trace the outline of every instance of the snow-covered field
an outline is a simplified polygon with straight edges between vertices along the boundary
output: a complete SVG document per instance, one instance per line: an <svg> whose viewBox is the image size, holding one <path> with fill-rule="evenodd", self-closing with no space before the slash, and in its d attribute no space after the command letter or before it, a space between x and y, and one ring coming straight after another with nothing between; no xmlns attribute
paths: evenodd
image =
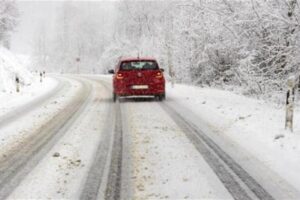
<svg viewBox="0 0 300 200"><path fill-rule="evenodd" d="M33 84L25 86L21 86L20 91L19 93L15 92L15 91L7 93L8 92L0 92L0 117L12 111L18 107L24 106L25 105L39 98L53 90L57 87L58 83L56 80L50 77L44 79L42 83L40 83L39 77L34 77L33 80Z"/></svg>
<svg viewBox="0 0 300 200"><path fill-rule="evenodd" d="M284 105L280 106L260 100L258 100L235 94L231 92L208 88L201 88L193 86L183 85L176 84L174 88L168 87L168 93L169 101L174 101L184 106L201 118L211 131L215 132L225 137L230 139L245 149L269 168L273 170L281 176L288 182L300 191L300 176L298 171L300 167L300 108L296 107L294 123L294 133L284 130L285 116L285 109ZM285 98L283 94L282 98Z"/></svg>

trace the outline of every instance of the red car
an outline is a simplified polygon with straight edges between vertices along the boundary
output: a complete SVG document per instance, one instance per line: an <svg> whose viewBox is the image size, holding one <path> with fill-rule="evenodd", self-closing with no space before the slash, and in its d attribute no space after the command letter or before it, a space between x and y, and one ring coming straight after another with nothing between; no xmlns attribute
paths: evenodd
<svg viewBox="0 0 300 200"><path fill-rule="evenodd" d="M164 70L159 68L157 61L153 58L122 58L119 62L115 69L108 72L114 74L113 79L113 99L115 102L118 96L153 96L157 98L157 99L161 101L165 99L165 79L163 73Z"/></svg>

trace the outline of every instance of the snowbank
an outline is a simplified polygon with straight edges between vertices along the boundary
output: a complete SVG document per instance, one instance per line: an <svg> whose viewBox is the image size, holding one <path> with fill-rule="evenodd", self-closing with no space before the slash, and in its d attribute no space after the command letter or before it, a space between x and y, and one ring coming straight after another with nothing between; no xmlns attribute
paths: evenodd
<svg viewBox="0 0 300 200"><path fill-rule="evenodd" d="M280 105L246 97L241 95L234 94L233 92L225 91L209 88L202 88L193 86L181 85L177 84L174 89L168 86L167 95L167 100L170 102L176 101L193 112L203 120L213 131L222 135L234 141L251 153L271 169L280 175L300 191L300 177L299 173L300 163L300 107L298 102L295 110L294 129L294 133L284 130L285 108L283 104ZM280 98L285 99L284 94Z"/></svg>
<svg viewBox="0 0 300 200"><path fill-rule="evenodd" d="M18 76L22 85L27 85L31 83L33 77L31 73L27 70L19 59L11 52L5 48L4 47L0 47L0 92L10 92L14 90L15 90L15 80L16 76Z"/></svg>

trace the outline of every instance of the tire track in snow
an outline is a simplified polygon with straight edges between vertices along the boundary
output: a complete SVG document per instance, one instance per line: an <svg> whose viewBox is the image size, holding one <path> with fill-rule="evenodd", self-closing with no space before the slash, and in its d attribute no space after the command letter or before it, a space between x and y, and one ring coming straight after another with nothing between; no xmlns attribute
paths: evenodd
<svg viewBox="0 0 300 200"><path fill-rule="evenodd" d="M98 145L93 163L89 170L88 175L80 195L80 199L88 200L95 199L99 199L99 196L105 196L105 194L99 194L99 192L103 192L101 190L106 176L105 171L109 162L111 152L113 147L112 145L114 132L113 128L115 119L115 114L114 105L112 100L108 102L108 110L106 116L106 124L103 128L101 132L103 137ZM99 80L87 77L94 81L99 83L103 86L109 91L111 90Z"/></svg>
<svg viewBox="0 0 300 200"><path fill-rule="evenodd" d="M213 170L230 193L234 199L254 199L273 200L274 198L258 183L239 165L225 152L214 142L193 124L184 119L181 115L165 103L160 103L161 106L169 115L184 132Z"/></svg>
<svg viewBox="0 0 300 200"><path fill-rule="evenodd" d="M121 197L122 166L123 142L122 118L120 102L115 103L111 101L109 107L110 105L109 111L107 115L107 122L102 132L104 139L100 143L97 150L94 161L91 167L86 181L80 196L80 199L88 200L101 199L120 199ZM109 91L111 91L111 87L104 81L98 79L94 77L87 76L87 78L100 83Z"/></svg>
<svg viewBox="0 0 300 200"><path fill-rule="evenodd" d="M121 199L121 192L122 170L123 140L122 119L122 115L120 103L118 100L115 104L115 120L114 137L112 153L111 158L110 168L108 176L108 180L106 189L105 194L105 199L110 200L116 200Z"/></svg>
<svg viewBox="0 0 300 200"><path fill-rule="evenodd" d="M80 92L78 92L72 102L50 120L48 123L43 125L36 131L32 135L23 145L21 149L20 149L12 155L8 156L7 159L0 161L0 199L6 198L11 192L32 169L39 161L54 145L64 134L66 131L80 115L82 110L86 108L90 100L91 86L86 84L85 82L79 79L74 79L80 82L83 86Z"/></svg>

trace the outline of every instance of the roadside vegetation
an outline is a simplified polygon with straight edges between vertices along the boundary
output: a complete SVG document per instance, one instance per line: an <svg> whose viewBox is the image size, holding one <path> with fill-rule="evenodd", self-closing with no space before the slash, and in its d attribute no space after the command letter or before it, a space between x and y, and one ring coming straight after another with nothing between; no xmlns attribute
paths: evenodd
<svg viewBox="0 0 300 200"><path fill-rule="evenodd" d="M255 0L218 0L214 1L120 1L100 4L93 2L85 4L76 2L63 2L57 20L57 33L49 38L43 25L38 33L36 48L37 61L50 70L65 72L82 72L103 73L116 64L116 60L121 56L152 56L156 57L169 75L174 76L177 82L237 91L247 95L258 97L274 97L286 90L286 80L288 76L298 74L299 68L299 19L299 0L288 0L284 1L274 0L263 1ZM76 58L80 57L80 63Z"/></svg>

